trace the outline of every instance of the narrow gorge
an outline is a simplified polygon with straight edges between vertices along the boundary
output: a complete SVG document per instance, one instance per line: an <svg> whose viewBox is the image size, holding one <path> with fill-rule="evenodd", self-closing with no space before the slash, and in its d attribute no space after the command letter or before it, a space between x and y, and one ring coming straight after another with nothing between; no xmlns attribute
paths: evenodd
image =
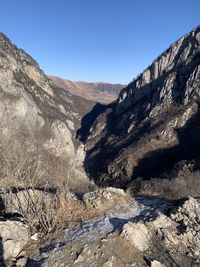
<svg viewBox="0 0 200 267"><path fill-rule="evenodd" d="M19 267L63 267L67 266L84 267L129 267L133 266L140 267L150 266L155 267L177 267L200 266L200 205L199 198L200 176L200 45L200 28L199 26L173 44L165 51L135 79L120 91L118 98L111 103L107 103L109 99L114 98L123 85L110 85L106 88L106 83L90 83L86 94L87 99L75 94L86 95L80 91L73 94L73 88L69 91L48 77L40 68L37 62L23 50L16 47L4 34L0 32L0 157L0 266ZM101 90L104 95L99 97ZM78 88L74 82L73 87Z"/></svg>

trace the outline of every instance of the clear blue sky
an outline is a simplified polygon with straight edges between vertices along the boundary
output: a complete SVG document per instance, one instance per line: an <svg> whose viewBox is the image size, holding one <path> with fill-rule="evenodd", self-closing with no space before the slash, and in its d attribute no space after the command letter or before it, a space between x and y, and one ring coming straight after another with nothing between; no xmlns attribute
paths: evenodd
<svg viewBox="0 0 200 267"><path fill-rule="evenodd" d="M0 31L4 32L17 46L23 48L37 60L43 70L48 74L59 76L73 80L100 81L125 83L129 82L148 65L164 50L173 42L199 24L200 24L200 0L0 0Z"/></svg>

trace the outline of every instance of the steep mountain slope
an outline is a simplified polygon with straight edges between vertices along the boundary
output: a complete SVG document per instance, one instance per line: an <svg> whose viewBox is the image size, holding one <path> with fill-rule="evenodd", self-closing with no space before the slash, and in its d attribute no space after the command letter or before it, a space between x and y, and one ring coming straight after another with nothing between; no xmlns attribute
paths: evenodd
<svg viewBox="0 0 200 267"><path fill-rule="evenodd" d="M168 186L168 178L173 179L171 191L175 190L175 196L183 184L187 194L191 188L192 195L195 188L197 179L186 176L192 185L188 188L188 181L184 180L183 170L182 166L191 173L199 168L197 161L200 155L198 147L200 139L199 101L200 95L200 27L198 27L176 42L161 55L135 80L122 90L116 102L108 105L104 112L98 116L90 131L92 131L86 143L87 151L85 166L89 175L102 185L129 186L131 182L132 190L138 193L165 195L164 190Z"/></svg>
<svg viewBox="0 0 200 267"><path fill-rule="evenodd" d="M98 102L105 103L109 103L116 99L118 97L119 93L125 86L125 85L118 84L102 83L104 82L90 83L81 81L79 82L74 82L57 77L53 76L49 76L57 86L63 88L67 90L72 94L80 96L86 99L89 99Z"/></svg>
<svg viewBox="0 0 200 267"><path fill-rule="evenodd" d="M1 33L0 36L0 99L1 103L0 108L0 115L1 141L15 142L17 140L24 144L27 151L30 149L34 151L39 150L47 159L47 169L61 167L57 166L63 159L64 163L64 176L80 184L88 181L87 180L82 164L84 157L84 151L83 146L79 141L75 139L76 130L80 127L80 122L83 115L89 112L95 103L77 96L73 96L65 90L57 87L42 71L34 60L22 50L13 45L7 37ZM53 183L58 179L56 171L54 173L55 177ZM49 159L53 157L54 164Z"/></svg>

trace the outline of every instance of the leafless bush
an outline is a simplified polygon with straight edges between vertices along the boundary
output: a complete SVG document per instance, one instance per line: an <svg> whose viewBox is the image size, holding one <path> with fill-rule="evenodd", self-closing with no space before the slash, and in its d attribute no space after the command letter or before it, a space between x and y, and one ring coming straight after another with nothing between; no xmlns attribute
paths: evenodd
<svg viewBox="0 0 200 267"><path fill-rule="evenodd" d="M39 147L35 149L25 142L19 142L19 140L13 138L12 143L6 142L0 142L0 198L2 198L5 205L5 209L4 212L11 213L18 213L23 217L29 228L31 233L39 232L48 233L65 227L73 222L79 222L94 215L94 210L87 210L83 203L78 200L69 190L68 185L68 181L70 174L68 171L69 167L66 161L47 154L43 154ZM56 185L57 186L52 187L48 180L50 176Z"/></svg>
<svg viewBox="0 0 200 267"><path fill-rule="evenodd" d="M17 191L13 192L10 190L2 193L1 196L4 201L6 208L6 212L18 213L22 216L29 227L31 233L40 232L47 233L63 228L72 223L79 222L93 215L94 214L92 210L88 210L86 215L86 208L81 201L75 198L75 196L66 189L60 188L55 192L51 192L48 190L37 190L33 188L29 189L17 189Z"/></svg>
<svg viewBox="0 0 200 267"><path fill-rule="evenodd" d="M8 188L13 187L28 187L26 186L36 187L42 175L41 171L42 171L39 167L39 156L35 153L29 153L27 148L21 143L16 141L12 141L12 143L6 142L0 143L0 159L1 157L0 166L0 187Z"/></svg>

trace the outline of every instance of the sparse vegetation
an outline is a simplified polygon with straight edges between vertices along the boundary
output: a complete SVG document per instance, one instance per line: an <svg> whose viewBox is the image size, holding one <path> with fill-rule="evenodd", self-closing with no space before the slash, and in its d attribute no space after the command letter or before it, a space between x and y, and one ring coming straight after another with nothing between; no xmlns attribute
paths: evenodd
<svg viewBox="0 0 200 267"><path fill-rule="evenodd" d="M167 173L163 177L153 178L146 180L139 178L132 182L130 187L133 194L137 194L141 195L162 197L169 199L180 199L188 196L199 197L200 177L200 171L197 169L195 169L195 162L196 161L192 162L183 161L173 166L172 170Z"/></svg>
<svg viewBox="0 0 200 267"><path fill-rule="evenodd" d="M0 183L1 197L6 205L9 212L17 212L22 216L29 227L31 233L39 231L45 233L54 231L61 228L65 227L71 223L83 220L85 218L92 216L93 212L88 210L86 215L85 211L86 207L69 191L68 184L69 175L68 174L68 167L64 161L52 157L47 160L48 164L42 164L42 153L40 153L39 148L31 152L31 147L25 142L19 142L19 140L13 138L12 144L2 139L0 145ZM52 187L49 181L44 179L50 176L56 178L56 186Z"/></svg>

